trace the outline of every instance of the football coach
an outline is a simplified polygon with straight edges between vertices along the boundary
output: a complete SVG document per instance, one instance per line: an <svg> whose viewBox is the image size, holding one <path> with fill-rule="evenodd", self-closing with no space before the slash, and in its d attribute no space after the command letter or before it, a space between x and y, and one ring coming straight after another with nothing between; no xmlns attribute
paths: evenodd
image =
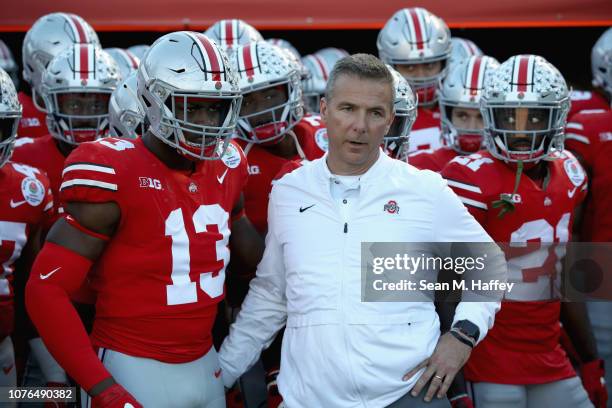
<svg viewBox="0 0 612 408"><path fill-rule="evenodd" d="M276 181L270 197L265 251L240 312L221 348L219 356L224 383L228 387L254 363L284 325L286 329L283 339L278 387L287 407L394 407L450 407L446 393L455 375L468 359L473 346L484 338L500 305L499 301L477 302L461 301L456 307L451 330L440 336L440 322L433 302L362 302L361 242L491 242L490 238L438 174L420 170L383 154L380 146L394 119L394 89L392 73L374 55L356 54L338 61L329 77L325 95L320 104L321 115L327 126L330 150L324 157L306 164ZM489 266L505 277L506 263L500 250L487 260Z"/></svg>

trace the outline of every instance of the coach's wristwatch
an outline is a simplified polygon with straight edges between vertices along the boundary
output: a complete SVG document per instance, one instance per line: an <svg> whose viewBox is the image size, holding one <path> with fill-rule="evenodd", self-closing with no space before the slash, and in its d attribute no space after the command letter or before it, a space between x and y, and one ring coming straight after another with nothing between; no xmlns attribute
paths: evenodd
<svg viewBox="0 0 612 408"><path fill-rule="evenodd" d="M473 348L478 340L480 335L478 326L468 320L460 320L455 323L451 329L450 332L453 336L463 343Z"/></svg>

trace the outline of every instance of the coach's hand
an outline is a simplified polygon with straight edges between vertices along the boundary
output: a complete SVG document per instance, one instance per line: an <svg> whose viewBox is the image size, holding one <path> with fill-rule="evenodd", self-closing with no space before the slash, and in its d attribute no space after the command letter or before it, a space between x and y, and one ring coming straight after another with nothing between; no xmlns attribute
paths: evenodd
<svg viewBox="0 0 612 408"><path fill-rule="evenodd" d="M431 383L424 398L425 402L430 402L435 393L438 398L444 398L455 376L467 361L472 350L469 346L456 339L453 335L447 333L440 337L435 349L431 357L425 360L404 375L403 380L407 381L423 368L427 368L426 369L413 388L411 392L412 396L418 396L426 385Z"/></svg>

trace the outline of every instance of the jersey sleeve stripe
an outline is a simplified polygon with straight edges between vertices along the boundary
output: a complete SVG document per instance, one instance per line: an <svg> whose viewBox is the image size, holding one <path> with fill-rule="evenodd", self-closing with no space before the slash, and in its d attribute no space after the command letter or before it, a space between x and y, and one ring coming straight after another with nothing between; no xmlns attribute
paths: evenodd
<svg viewBox="0 0 612 408"><path fill-rule="evenodd" d="M484 210L488 210L488 206L485 203L467 198L462 196L458 195L459 199L466 205L470 206Z"/></svg>
<svg viewBox="0 0 612 408"><path fill-rule="evenodd" d="M86 163L75 163L65 167L62 173L62 176L71 171L82 170L99 172L109 174L116 174L114 169L111 167L94 164Z"/></svg>
<svg viewBox="0 0 612 408"><path fill-rule="evenodd" d="M582 124L581 123L573 122L569 122L566 124L566 128L571 129L585 130Z"/></svg>
<svg viewBox="0 0 612 408"><path fill-rule="evenodd" d="M481 189L477 186L460 182L451 179L447 179L447 182L450 187L452 187L468 191L479 194L483 194L482 193Z"/></svg>
<svg viewBox="0 0 612 408"><path fill-rule="evenodd" d="M81 186L98 188L113 191L119 190L117 184L102 182L94 180L82 179L75 179L63 182L60 187L60 192L68 188L77 186Z"/></svg>
<svg viewBox="0 0 612 408"><path fill-rule="evenodd" d="M590 144L590 142L588 138L584 136L573 133L566 133L566 139L570 139L575 140L582 143L586 144Z"/></svg>

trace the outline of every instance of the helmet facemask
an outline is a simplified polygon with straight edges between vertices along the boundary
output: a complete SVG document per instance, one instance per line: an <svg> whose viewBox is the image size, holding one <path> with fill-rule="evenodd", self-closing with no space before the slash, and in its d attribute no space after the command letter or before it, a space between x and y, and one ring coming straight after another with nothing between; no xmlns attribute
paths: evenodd
<svg viewBox="0 0 612 408"><path fill-rule="evenodd" d="M249 142L261 144L272 144L280 142L283 136L299 122L303 115L303 108L299 98L300 92L296 77L261 87L250 92L243 92L243 103L238 124L238 137ZM257 103L255 112L251 107L252 103ZM259 98L260 102L250 101L255 98Z"/></svg>
<svg viewBox="0 0 612 408"><path fill-rule="evenodd" d="M21 114L19 113L12 114L0 114L0 168L10 159L12 153L17 132L18 125Z"/></svg>

